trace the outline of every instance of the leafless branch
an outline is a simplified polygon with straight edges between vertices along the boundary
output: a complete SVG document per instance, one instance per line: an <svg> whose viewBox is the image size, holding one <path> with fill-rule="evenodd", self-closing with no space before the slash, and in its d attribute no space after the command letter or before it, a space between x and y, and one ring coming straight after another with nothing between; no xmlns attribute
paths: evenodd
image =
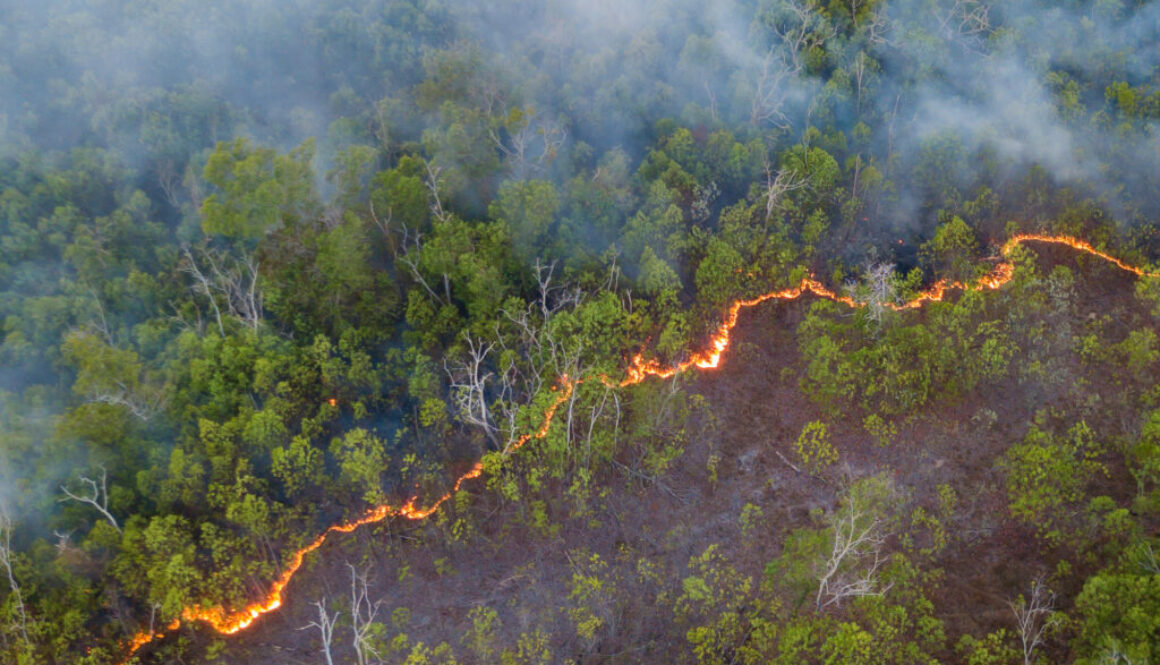
<svg viewBox="0 0 1160 665"><path fill-rule="evenodd" d="M531 171L542 171L545 165L554 159L567 137L567 132L554 121L538 119L532 111L524 111L518 118L503 124L493 124L489 129L489 137L508 161L514 178L523 180Z"/></svg>
<svg viewBox="0 0 1160 665"><path fill-rule="evenodd" d="M298 630L307 630L311 628L315 628L319 629L322 644L321 651L324 655L327 665L334 665L331 651L333 631L336 620L340 613L338 611L333 615L329 615L325 607L324 601L317 601L313 604L318 608L319 617L318 621L313 621L299 628Z"/></svg>
<svg viewBox="0 0 1160 665"><path fill-rule="evenodd" d="M793 171L779 170L774 174L771 163L766 163L766 201L765 220L767 224L781 206L783 198L790 192L805 187L806 179Z"/></svg>
<svg viewBox="0 0 1160 665"><path fill-rule="evenodd" d="M891 305L896 304L898 298L897 289L894 279L894 266L889 263L868 264L863 267L864 278L861 283L847 283L846 288L848 295L865 307L868 318L877 324L881 324L885 312Z"/></svg>
<svg viewBox="0 0 1160 665"><path fill-rule="evenodd" d="M209 249L200 250L197 258L189 246L183 246L184 260L180 268L194 279L193 291L207 298L215 314L220 334L225 336L222 311L217 299L222 299L229 314L252 330L257 330L261 324L263 315L263 296L258 288L260 265L253 256L230 257ZM208 265L206 269L201 268L202 261Z"/></svg>
<svg viewBox="0 0 1160 665"><path fill-rule="evenodd" d="M20 587L15 577L13 566L13 551L11 545L11 535L13 528L12 521L4 507L0 505L0 564L5 570L12 595L16 617L19 622L19 630L26 647L31 645L27 630L27 624L28 620Z"/></svg>
<svg viewBox="0 0 1160 665"><path fill-rule="evenodd" d="M1021 641L1024 665L1032 665L1035 650L1041 646L1048 631L1058 625L1061 619L1053 613L1056 594L1046 587L1041 577L1032 581L1030 598L1026 599L1021 595L1013 602L1008 603L1015 617Z"/></svg>
<svg viewBox="0 0 1160 665"><path fill-rule="evenodd" d="M445 369L451 382L452 400L460 419L464 422L481 428L490 441L498 448L500 444L497 427L491 414L486 395L487 384L494 374L485 368L488 356L496 346L495 342L485 343L481 340L477 340L467 331L463 336L467 346L467 356L458 360L453 367L445 361Z"/></svg>
<svg viewBox="0 0 1160 665"><path fill-rule="evenodd" d="M831 517L831 552L822 569L815 601L818 610L848 598L883 594L892 586L880 587L878 580L878 572L883 561L881 552L886 540L885 523L881 518L872 518L852 500L848 499L842 508Z"/></svg>
<svg viewBox="0 0 1160 665"><path fill-rule="evenodd" d="M425 164L427 176L425 183L432 197L431 210L432 214L440 221L445 221L447 215L442 205L439 193L441 181L442 167L429 162Z"/></svg>
<svg viewBox="0 0 1160 665"><path fill-rule="evenodd" d="M371 658L378 660L380 655L374 647L371 637L375 626L374 622L383 601L371 602L369 598L367 575L366 570L359 574L354 566L348 563L351 575L351 624L353 643L356 654L358 665L367 665L371 662Z"/></svg>
<svg viewBox="0 0 1160 665"><path fill-rule="evenodd" d="M782 110L788 97L789 87L786 83L787 79L799 72L801 68L796 62L792 64L785 62L782 52L772 47L763 59L755 77L753 94L751 99L749 123L754 127L769 125L782 129L789 127L789 120Z"/></svg>
<svg viewBox="0 0 1160 665"><path fill-rule="evenodd" d="M74 494L65 484L60 487L67 498L81 503L90 505L100 512L110 523L114 528L120 531L119 525L114 517L108 510L107 470L102 465L99 485L96 480L83 476L79 478L80 484L89 489L85 495Z"/></svg>

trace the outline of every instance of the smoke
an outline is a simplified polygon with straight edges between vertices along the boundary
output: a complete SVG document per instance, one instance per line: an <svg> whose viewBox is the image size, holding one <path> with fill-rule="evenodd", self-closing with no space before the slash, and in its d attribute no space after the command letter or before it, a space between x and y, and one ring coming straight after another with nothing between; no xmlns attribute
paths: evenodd
<svg viewBox="0 0 1160 665"><path fill-rule="evenodd" d="M174 94L197 93L188 103L221 107L217 126L197 128L202 149L238 132L286 148L314 135L325 140L341 112L332 98L343 89L353 91L364 107L404 90L422 75L422 54L402 49L404 36L421 38L428 52L474 42L485 64L475 75L496 78L505 90L505 102L532 107L601 151L620 146L638 156L649 143L651 126L662 117L775 136L783 143L800 134L837 68L849 70L856 55L843 36L828 35L828 62L808 64L810 44L794 46L794 12L813 5L809 0L720 1L558 0L534 4L503 2L244 2L232 0L133 4L94 0L34 4L6 0L0 35L0 120L5 154L35 146L62 150L94 142L114 146L135 166L163 151L164 132L190 132L176 115ZM1135 84L1154 80L1160 7L1099 2L1072 9L1026 1L991 6L969 0L932 4L909 0L873 5L883 19L870 54L879 65L868 76L880 122L871 127L878 143L913 150L922 139L951 132L971 151L987 145L1012 165L1042 165L1060 182L1099 183L1111 127L1061 118L1047 77L1054 69L1082 82L1106 80L1109 71L1124 74ZM1132 161L1154 166L1155 131L1123 143ZM849 131L856 117L846 109L830 120L836 130ZM756 95L769 96L766 117L754 124ZM395 22L404 33L374 32L385 20ZM1082 92L1089 104L1103 91L1090 86ZM1115 189L1103 175L1102 190Z"/></svg>
<svg viewBox="0 0 1160 665"><path fill-rule="evenodd" d="M565 135L557 160L529 173L562 182L613 161L625 181L656 144L664 119L696 130L699 137L724 128L742 141L761 140L776 153L806 139L828 150L877 159L894 188L882 211L862 217L864 237L902 229L914 240L930 235L946 197L917 168L945 169L945 179L967 196L979 185L1016 181L1035 165L1054 183L1096 198L1123 223L1137 223L1160 214L1153 192L1160 161L1156 114L1126 122L1106 90L1115 80L1146 91L1159 89L1160 4L1107 2L1069 3L899 0L828 5L828 24L813 0L550 0L540 3L419 0L222 0L124 3L116 0L64 0L48 3L0 0L0 160L39 151L51 165L79 146L107 147L169 223L180 215L162 190L201 165L214 143L240 134L283 150L318 136L320 182L336 150L355 142L376 145L392 156L422 144L443 166L461 164L463 142L439 141L436 130L458 123L442 103L455 95L496 115L517 109L533 110L537 131ZM7 361L18 344L17 297L0 300ZM43 377L0 369L0 383L18 393ZM485 143L482 156L499 159L488 137L468 137ZM856 27L841 13L862 6ZM37 288L51 289L56 279L36 279ZM424 92L416 89L425 78L436 82ZM4 459L9 477L19 463ZM0 272L7 290L11 273Z"/></svg>

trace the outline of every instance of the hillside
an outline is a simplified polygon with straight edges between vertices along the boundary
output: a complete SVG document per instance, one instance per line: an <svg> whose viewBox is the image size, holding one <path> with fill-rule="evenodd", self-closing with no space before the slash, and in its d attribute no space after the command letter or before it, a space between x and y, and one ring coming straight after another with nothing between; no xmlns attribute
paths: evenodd
<svg viewBox="0 0 1160 665"><path fill-rule="evenodd" d="M433 0L73 0L0 4L0 663L28 665L551 663L1149 663L1159 659L1160 240L1156 174L1160 172L1160 5L1150 1L796 0L466 2Z"/></svg>

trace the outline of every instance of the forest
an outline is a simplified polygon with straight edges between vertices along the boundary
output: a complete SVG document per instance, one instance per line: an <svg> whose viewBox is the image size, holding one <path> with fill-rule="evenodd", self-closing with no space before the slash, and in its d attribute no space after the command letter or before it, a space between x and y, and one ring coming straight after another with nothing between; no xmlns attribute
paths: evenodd
<svg viewBox="0 0 1160 665"><path fill-rule="evenodd" d="M780 664L1149 665L1160 661L1160 4L1147 0L326 0L0 0L0 662L16 665L317 665Z"/></svg>

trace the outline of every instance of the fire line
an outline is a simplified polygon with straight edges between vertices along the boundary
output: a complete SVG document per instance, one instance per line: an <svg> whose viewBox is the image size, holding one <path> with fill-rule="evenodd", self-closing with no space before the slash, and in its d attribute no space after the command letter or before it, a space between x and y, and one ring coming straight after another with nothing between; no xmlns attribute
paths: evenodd
<svg viewBox="0 0 1160 665"><path fill-rule="evenodd" d="M306 546L296 551L263 600L252 603L241 610L228 611L222 607L187 607L179 617L159 631L143 631L133 636L126 644L126 655L121 664L127 663L143 647L179 629L184 622L203 622L220 634L231 635L247 629L260 617L281 608L284 590L303 563L305 557L322 546L331 534L344 533L394 517L417 521L425 519L434 513L459 490L466 481L480 477L483 472L482 462L478 462L457 478L451 489L424 508L416 506L417 496L399 506L383 505L370 509L357 519L330 526ZM666 378L693 369L716 369L729 344L741 310L772 300L782 301L795 300L808 293L858 309L866 305L848 296L839 294L812 277L807 277L794 287L771 292L749 299L734 301L707 349L691 354L685 361L673 366L662 366L657 359L645 359L640 352L632 357L623 380L617 382L605 376L596 377L606 385L623 387L640 383L649 377ZM972 283L940 280L908 302L885 304L891 309L898 311L921 308L926 302L942 301L949 290L997 290L1013 279L1014 265L1002 260L988 273ZM1015 247L1030 241L1062 245L1100 258L1125 271L1141 277L1160 277L1160 273L1150 272L1122 261L1077 238L1042 234L1019 234L1011 237L999 250L1005 259ZM562 375L555 398L546 409L539 428L518 438L507 450L510 454L531 440L547 436L559 406L570 399L576 387L587 379Z"/></svg>

